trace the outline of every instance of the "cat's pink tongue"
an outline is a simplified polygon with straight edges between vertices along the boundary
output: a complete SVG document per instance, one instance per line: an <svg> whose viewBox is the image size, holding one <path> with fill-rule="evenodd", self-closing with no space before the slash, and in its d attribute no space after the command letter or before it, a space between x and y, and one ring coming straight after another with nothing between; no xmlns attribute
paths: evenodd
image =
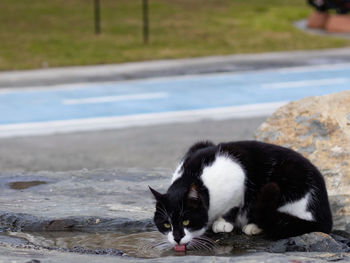
<svg viewBox="0 0 350 263"><path fill-rule="evenodd" d="M174 250L177 252L185 252L186 250L186 246L182 244L183 245L176 245L174 246Z"/></svg>

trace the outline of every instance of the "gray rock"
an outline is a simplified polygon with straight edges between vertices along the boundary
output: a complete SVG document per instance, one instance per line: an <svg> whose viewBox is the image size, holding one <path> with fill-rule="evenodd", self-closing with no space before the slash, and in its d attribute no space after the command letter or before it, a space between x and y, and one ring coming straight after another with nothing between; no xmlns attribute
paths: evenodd
<svg viewBox="0 0 350 263"><path fill-rule="evenodd" d="M333 253L346 252L350 252L350 247L347 245L350 240L343 237L338 236L334 235L336 239L329 235L323 233L317 232L306 234L303 235L286 239L280 240L271 244L267 249L267 251L275 253L294 252L329 252Z"/></svg>
<svg viewBox="0 0 350 263"><path fill-rule="evenodd" d="M255 134L255 138L259 140L291 148L297 151L306 157L318 168L325 178L329 197L332 208L335 229L350 230L350 162L348 161L350 156L350 127L349 118L350 90L323 96L309 97L300 100L294 101L280 108L259 127Z"/></svg>
<svg viewBox="0 0 350 263"><path fill-rule="evenodd" d="M17 227L24 229L37 228L56 230L68 229L78 225L99 225L107 220L128 221L148 220L153 217L154 201L148 189L148 184L163 192L170 182L171 171L163 169L146 171L135 169L101 169L90 171L86 170L67 172L12 173L0 173L0 202L2 206L0 213L0 224L13 229ZM15 182L31 182L40 181L46 183L19 190L11 187ZM106 227L106 223L101 226Z"/></svg>

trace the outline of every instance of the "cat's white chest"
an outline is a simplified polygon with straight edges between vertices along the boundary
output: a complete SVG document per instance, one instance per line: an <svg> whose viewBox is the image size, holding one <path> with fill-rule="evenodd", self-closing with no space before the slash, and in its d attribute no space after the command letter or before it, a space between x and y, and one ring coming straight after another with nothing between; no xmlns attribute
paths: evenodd
<svg viewBox="0 0 350 263"><path fill-rule="evenodd" d="M209 211L208 209L209 222L214 221L218 217L228 212L231 208L243 205L244 197L245 174L241 166L230 158L219 154L211 165L204 168L201 177L202 181L209 191Z"/></svg>

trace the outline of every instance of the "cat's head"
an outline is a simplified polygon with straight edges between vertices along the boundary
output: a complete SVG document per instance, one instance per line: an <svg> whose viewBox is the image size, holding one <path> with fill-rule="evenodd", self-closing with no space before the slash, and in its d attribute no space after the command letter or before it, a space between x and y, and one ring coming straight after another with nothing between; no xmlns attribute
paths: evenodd
<svg viewBox="0 0 350 263"><path fill-rule="evenodd" d="M177 193L169 192L165 194L160 193L150 187L150 189L156 200L156 209L154 217L154 221L159 231L167 236L169 242L174 245L177 244L186 244L190 243L192 239L203 235L206 230L208 222L208 211L203 198L199 195L197 186L193 184L188 188Z"/></svg>

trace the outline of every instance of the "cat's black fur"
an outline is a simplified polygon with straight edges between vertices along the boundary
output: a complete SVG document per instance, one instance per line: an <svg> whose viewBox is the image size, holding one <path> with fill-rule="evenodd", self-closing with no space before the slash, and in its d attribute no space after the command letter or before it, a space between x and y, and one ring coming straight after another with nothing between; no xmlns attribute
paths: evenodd
<svg viewBox="0 0 350 263"><path fill-rule="evenodd" d="M156 199L156 211L153 219L160 232L168 234L170 230L177 244L185 235L185 231L195 231L210 226L208 220L208 213L210 198L208 190L201 180L201 175L204 168L210 166L215 160L218 155L227 156L240 165L245 173L244 194L244 202L240 207L233 205L231 210L222 216L225 220L234 224L240 215L245 214L249 223L253 223L263 230L264 235L275 239L298 235L309 232L318 231L329 233L332 227L332 218L325 183L321 174L313 164L301 155L290 149L270 144L254 141L242 141L238 142L223 143L216 145L210 142L201 142L194 145L190 148L184 157L180 169L181 176L174 181L165 194L161 194L151 188L151 190ZM309 192L312 200L306 210L312 214L314 221L305 220L287 213L277 211L277 209L287 203L297 201L304 197ZM171 223L171 230L164 227L165 221ZM189 220L190 224L186 227L181 223L185 220Z"/></svg>

